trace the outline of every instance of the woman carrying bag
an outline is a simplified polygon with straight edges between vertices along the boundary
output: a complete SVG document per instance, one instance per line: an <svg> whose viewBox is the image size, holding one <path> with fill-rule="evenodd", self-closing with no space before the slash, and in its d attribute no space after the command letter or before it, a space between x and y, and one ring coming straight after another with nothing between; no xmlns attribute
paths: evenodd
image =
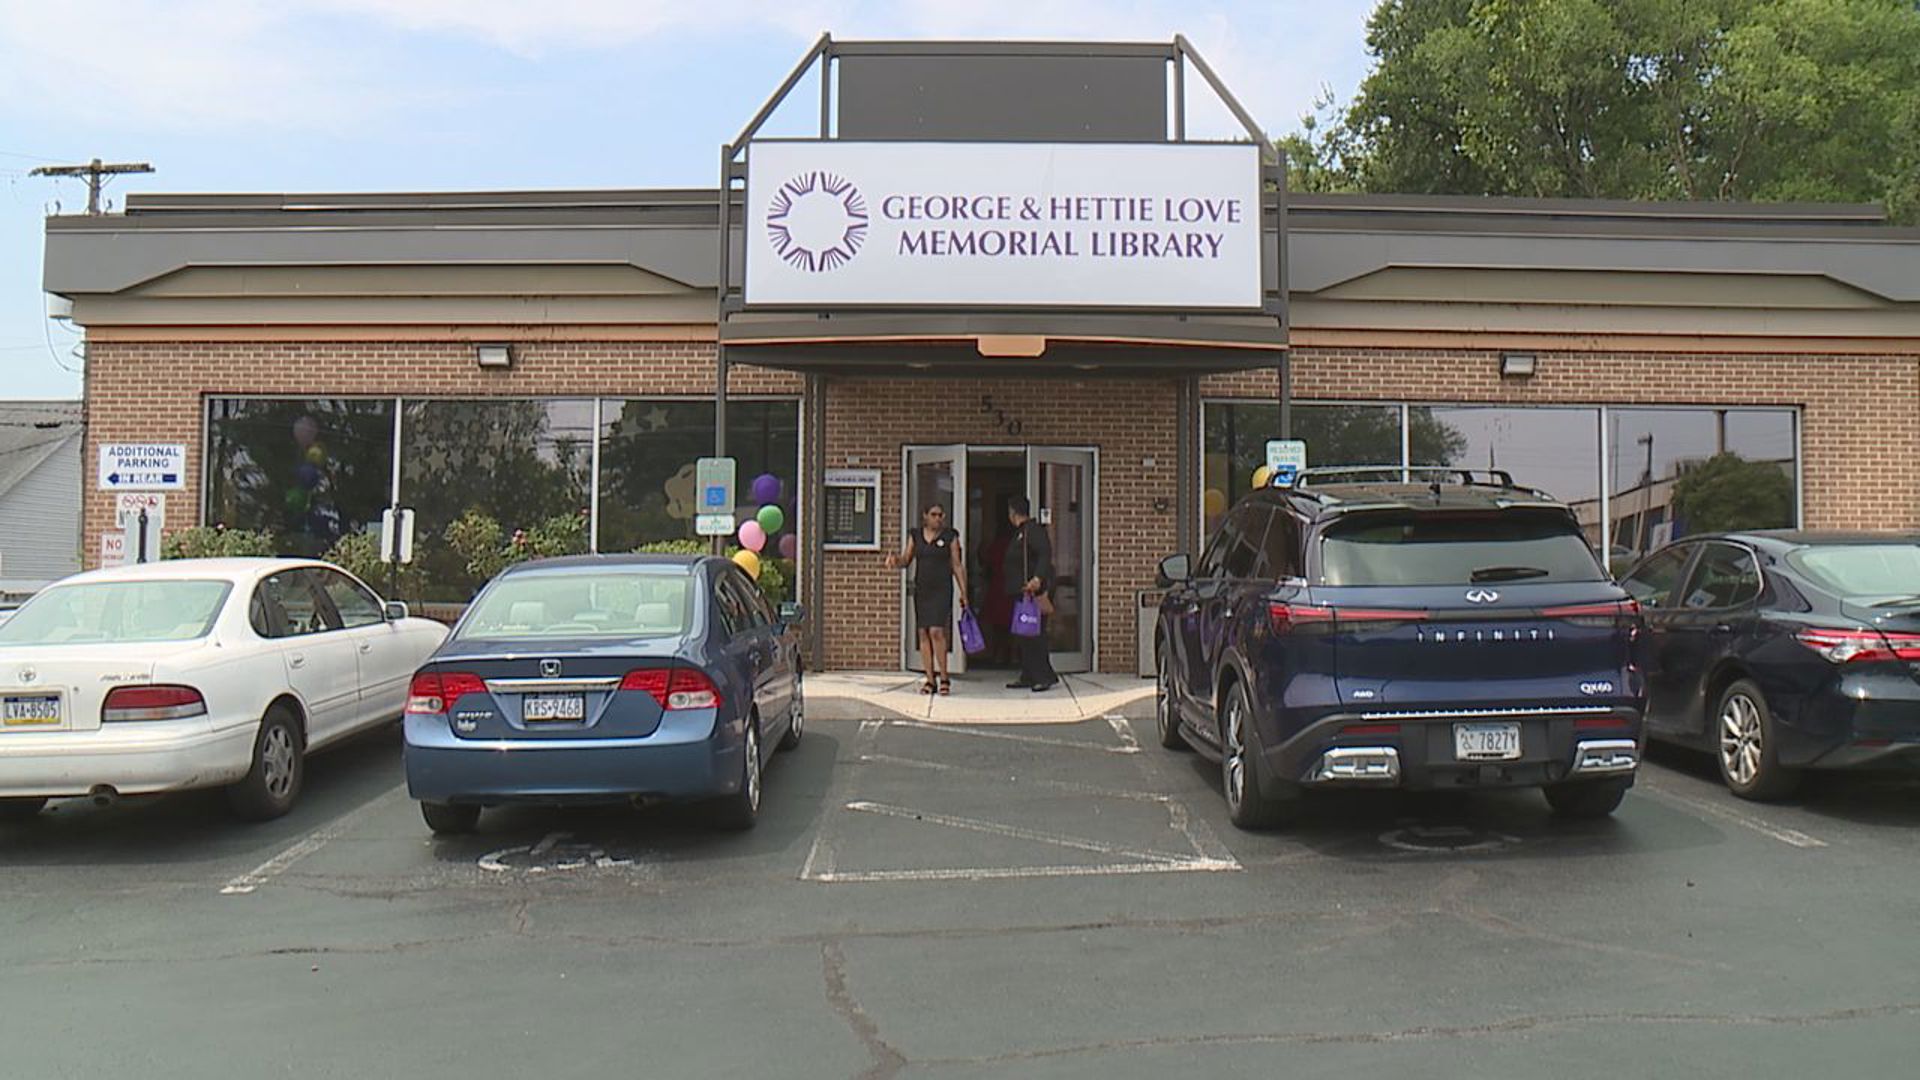
<svg viewBox="0 0 1920 1080"><path fill-rule="evenodd" d="M920 693L948 695L952 687L948 671L949 637L953 622L953 599L956 584L965 608L967 592L964 562L957 532L947 526L944 507L934 503L925 508L921 526L911 530L901 552L887 554L886 563L891 570L913 565L913 599L918 640L925 677Z"/></svg>
<svg viewBox="0 0 1920 1080"><path fill-rule="evenodd" d="M1015 599L1011 629L1021 668L1020 678L1007 684L1009 689L1029 688L1034 692L1045 692L1059 681L1051 665L1044 618L1052 613L1050 593L1053 573L1050 540L1045 528L1031 518L1031 504L1025 496L1014 496L1008 500L1008 518L1016 531L1006 550L1002 576L1007 593Z"/></svg>

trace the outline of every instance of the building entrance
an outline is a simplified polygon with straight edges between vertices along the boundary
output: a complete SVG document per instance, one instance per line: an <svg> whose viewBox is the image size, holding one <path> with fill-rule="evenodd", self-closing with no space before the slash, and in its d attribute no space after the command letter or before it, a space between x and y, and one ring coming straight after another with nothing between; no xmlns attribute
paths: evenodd
<svg viewBox="0 0 1920 1080"><path fill-rule="evenodd" d="M948 665L957 674L971 666L1012 667L1014 655L1008 627L1012 603L1002 579L1002 557L1011 538L1006 505L1015 494L1029 498L1035 520L1047 531L1054 551L1054 614L1048 621L1048 637L1056 672L1082 672L1092 670L1097 620L1096 497L1097 451L1091 448L959 445L911 446L904 449L905 495L902 529L917 528L924 508L938 503L959 530L967 563L971 602L987 639L987 651L969 658L954 635ZM902 663L911 670L920 670L911 599L903 596Z"/></svg>

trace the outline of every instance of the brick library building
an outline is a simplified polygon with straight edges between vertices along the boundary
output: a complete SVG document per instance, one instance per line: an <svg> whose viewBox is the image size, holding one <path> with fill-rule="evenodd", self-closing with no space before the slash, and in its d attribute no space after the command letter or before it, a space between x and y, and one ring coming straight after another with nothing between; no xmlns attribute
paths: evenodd
<svg viewBox="0 0 1920 1080"><path fill-rule="evenodd" d="M1453 466L1501 470L1572 505L1594 547L1618 570L1672 537L1724 528L1920 529L1920 230L1890 227L1875 207L1290 194L1273 146L1187 42L1114 44L860 43L821 38L722 154L720 182L708 189L352 194L132 194L121 213L48 218L44 288L86 336L86 561L126 557L118 493L92 467L120 447L184 448L184 469L164 485L166 532L211 525L266 534L278 552L365 562L390 507L413 511L414 560L390 580L404 600L451 613L475 591L493 550L623 551L696 537L698 458L734 459L736 543L758 548L764 584L807 604L810 663L824 669L893 669L916 662L905 578L883 562L928 505L941 505L960 534L976 603L995 587L1009 497L1028 497L1055 550L1053 660L1059 671L1140 671L1139 623L1163 555L1199 549L1280 437L1305 441L1310 465ZM1187 131L1189 97L1221 103L1245 129L1206 140ZM799 112L806 137L766 136L770 118Z"/></svg>

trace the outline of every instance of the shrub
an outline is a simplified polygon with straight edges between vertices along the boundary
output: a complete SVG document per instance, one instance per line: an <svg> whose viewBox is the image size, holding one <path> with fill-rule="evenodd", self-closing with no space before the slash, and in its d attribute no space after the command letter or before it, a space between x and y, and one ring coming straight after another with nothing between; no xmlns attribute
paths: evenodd
<svg viewBox="0 0 1920 1080"><path fill-rule="evenodd" d="M756 584L769 603L777 606L788 598L790 590L789 574L792 564L786 560L762 556L761 571ZM650 542L635 549L637 553L681 554L697 555L710 553L711 545L708 541L691 539L676 539ZM730 558L741 549L737 545L725 548L725 556Z"/></svg>
<svg viewBox="0 0 1920 1080"><path fill-rule="evenodd" d="M264 532L226 528L222 525L190 527L167 535L162 542L161 557L165 559L258 556L271 556L277 554L277 545L272 535Z"/></svg>

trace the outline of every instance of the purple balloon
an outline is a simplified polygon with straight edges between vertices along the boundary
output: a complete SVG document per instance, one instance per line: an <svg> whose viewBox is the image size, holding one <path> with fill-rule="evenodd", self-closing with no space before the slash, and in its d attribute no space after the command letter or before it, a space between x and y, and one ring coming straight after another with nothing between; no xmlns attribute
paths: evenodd
<svg viewBox="0 0 1920 1080"><path fill-rule="evenodd" d="M753 502L760 504L778 503L784 490L782 480L770 473L758 475L751 483L750 490Z"/></svg>
<svg viewBox="0 0 1920 1080"><path fill-rule="evenodd" d="M322 478L322 473L318 467L310 463L303 463L296 467L296 479L301 487L311 489L318 486Z"/></svg>
<svg viewBox="0 0 1920 1080"><path fill-rule="evenodd" d="M797 555L798 540L796 534L790 532L780 537L778 544L778 549L782 558L789 559L794 559Z"/></svg>

